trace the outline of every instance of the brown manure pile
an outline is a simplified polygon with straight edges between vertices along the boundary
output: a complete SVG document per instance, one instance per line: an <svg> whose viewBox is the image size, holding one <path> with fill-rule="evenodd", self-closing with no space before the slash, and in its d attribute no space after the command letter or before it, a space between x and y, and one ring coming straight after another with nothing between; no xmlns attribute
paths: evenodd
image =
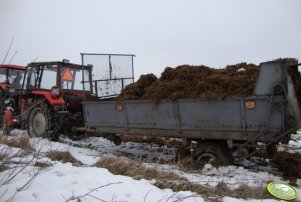
<svg viewBox="0 0 301 202"><path fill-rule="evenodd" d="M219 99L239 97L244 97L252 95L259 73L259 67L253 64L242 63L234 65L230 65L222 69L217 69L204 66L198 66L182 65L175 68L167 67L158 80L153 74L143 75L141 76L138 81L126 87L117 99L119 100L148 99L157 102L164 99L171 100L192 98L191 99L199 98L197 99Z"/></svg>
<svg viewBox="0 0 301 202"><path fill-rule="evenodd" d="M154 74L149 74L145 75L141 75L139 79L136 82L129 85L121 92L120 96L115 99L119 100L130 100L141 99L144 94L146 93L147 89L155 83L158 79L157 78Z"/></svg>

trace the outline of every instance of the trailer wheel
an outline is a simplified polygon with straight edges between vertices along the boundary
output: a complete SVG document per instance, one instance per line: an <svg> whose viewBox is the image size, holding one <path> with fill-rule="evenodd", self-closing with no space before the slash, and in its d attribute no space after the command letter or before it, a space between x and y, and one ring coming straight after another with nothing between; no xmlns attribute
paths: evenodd
<svg viewBox="0 0 301 202"><path fill-rule="evenodd" d="M231 154L228 148L224 145L219 143L211 142L198 142L197 148L195 150L193 155L194 159L196 162L202 164L200 165L204 165L208 163L212 164L214 166L218 166L229 165L233 163L232 155Z"/></svg>
<svg viewBox="0 0 301 202"><path fill-rule="evenodd" d="M28 119L27 124L28 135L32 137L40 137L52 139L54 137L53 133L54 129L54 120L49 108L48 108L46 103L43 103L39 104L30 111Z"/></svg>
<svg viewBox="0 0 301 202"><path fill-rule="evenodd" d="M3 133L3 135L6 136L10 135L11 131L11 127L7 125L6 120L5 114L4 116L3 114L2 123L2 128L1 126Z"/></svg>

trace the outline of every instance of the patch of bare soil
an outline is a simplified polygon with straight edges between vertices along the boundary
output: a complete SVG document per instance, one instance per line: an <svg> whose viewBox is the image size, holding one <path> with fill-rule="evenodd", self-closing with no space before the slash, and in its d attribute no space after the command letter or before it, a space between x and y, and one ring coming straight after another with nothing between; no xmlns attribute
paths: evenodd
<svg viewBox="0 0 301 202"><path fill-rule="evenodd" d="M301 154L299 153L290 153L286 151L279 151L275 157L274 160L274 162L279 170L283 172L283 176L284 178L289 180L294 186L295 184L297 179L300 178L301 178Z"/></svg>

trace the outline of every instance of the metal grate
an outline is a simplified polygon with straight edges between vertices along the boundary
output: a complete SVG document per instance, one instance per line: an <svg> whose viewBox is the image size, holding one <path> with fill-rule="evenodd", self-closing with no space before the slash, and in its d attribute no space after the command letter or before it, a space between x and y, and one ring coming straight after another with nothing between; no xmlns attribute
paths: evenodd
<svg viewBox="0 0 301 202"><path fill-rule="evenodd" d="M82 65L93 65L93 77L92 75L93 92L97 97L102 98L114 97L120 94L123 89L129 84L134 82L134 66L133 59L136 55L128 54L108 54L86 53L81 53ZM84 83L88 82L83 78Z"/></svg>

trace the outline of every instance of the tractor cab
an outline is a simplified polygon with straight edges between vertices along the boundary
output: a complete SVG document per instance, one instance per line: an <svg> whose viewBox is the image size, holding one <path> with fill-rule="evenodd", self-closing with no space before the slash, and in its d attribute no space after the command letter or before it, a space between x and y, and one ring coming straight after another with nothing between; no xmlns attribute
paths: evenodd
<svg viewBox="0 0 301 202"><path fill-rule="evenodd" d="M92 82L86 82L83 85L83 81L91 81L92 73L92 66L87 65L87 66L76 64L69 63L68 59L61 62L35 62L28 64L26 69L26 73L23 86L24 90L23 97L27 98L30 97L42 97L46 99L51 105L55 105L55 107L63 110L74 111L78 111L82 108L80 103L84 98L86 96L91 98L92 92Z"/></svg>
<svg viewBox="0 0 301 202"><path fill-rule="evenodd" d="M25 68L26 67L16 65L6 64L1 64L0 67L0 88L1 94L5 95L4 94L4 92L9 90L9 89L18 91L19 93L21 90L22 84L22 80L24 76Z"/></svg>
<svg viewBox="0 0 301 202"><path fill-rule="evenodd" d="M63 61L49 62L35 62L27 64L25 75L23 82L23 89L21 97L21 110L24 115L22 119L27 124L27 128L29 135L34 136L46 137L56 139L60 133L66 133L71 130L71 127L82 127L84 124L82 116L82 106L81 102L85 99L98 99L92 95L92 65L84 65L69 63L68 59Z"/></svg>
<svg viewBox="0 0 301 202"><path fill-rule="evenodd" d="M22 80L24 77L25 69L27 69L23 66L14 65L10 64L1 64L0 67L0 124L2 128L4 134L8 134L10 132L9 128L14 124L14 117L18 115L19 113L19 100L22 88Z"/></svg>
<svg viewBox="0 0 301 202"><path fill-rule="evenodd" d="M88 80L91 76L92 66L81 66L83 65L69 63L69 60L63 60L63 62L37 62L29 63L26 70L25 88L24 90L28 92L39 89L42 90L51 90L53 87L58 88L63 92L70 94L74 94L83 93L83 90L89 93L91 90L91 85L89 84L84 86L84 90L83 88L82 79Z"/></svg>

